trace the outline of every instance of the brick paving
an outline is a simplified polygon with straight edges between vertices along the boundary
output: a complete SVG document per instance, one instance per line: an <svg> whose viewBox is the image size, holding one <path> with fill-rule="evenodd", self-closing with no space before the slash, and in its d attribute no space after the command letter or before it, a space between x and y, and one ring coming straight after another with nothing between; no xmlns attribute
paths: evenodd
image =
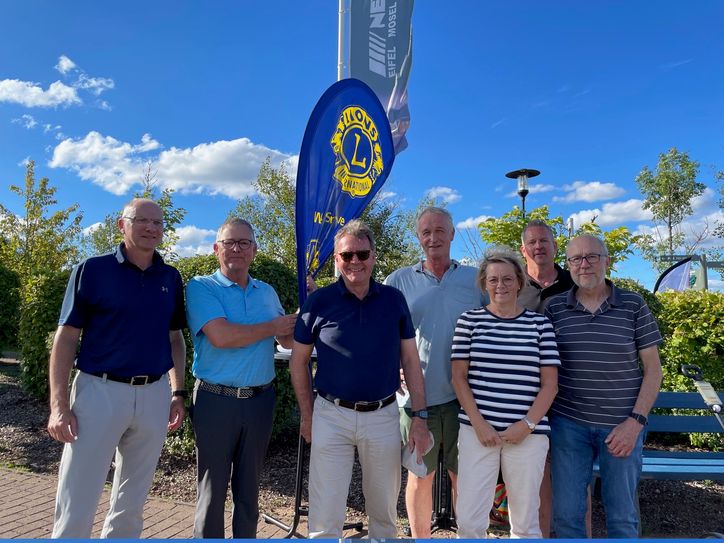
<svg viewBox="0 0 724 543"><path fill-rule="evenodd" d="M49 538L52 530L54 503L57 481L56 476L27 473L23 471L0 467L0 539L10 539L19 538L26 539ZM144 530L141 537L164 539L192 537L194 504L183 503L157 498L149 498L144 509ZM94 523L92 534L93 539L99 537L108 506L111 491L105 490L101 499ZM260 519L258 530L258 538L267 539L284 537L285 531ZM227 509L226 518L226 536L231 537L231 512ZM306 524L303 518L298 535L306 535ZM354 533L344 534L351 538Z"/></svg>

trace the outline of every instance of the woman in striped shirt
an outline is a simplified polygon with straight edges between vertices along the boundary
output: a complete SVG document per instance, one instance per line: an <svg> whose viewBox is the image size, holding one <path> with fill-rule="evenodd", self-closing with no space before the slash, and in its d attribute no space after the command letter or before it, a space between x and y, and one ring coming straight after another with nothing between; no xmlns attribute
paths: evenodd
<svg viewBox="0 0 724 543"><path fill-rule="evenodd" d="M457 511L458 536L462 538L485 538L489 522L489 512L493 499L500 468L507 488L511 536L518 538L541 538L538 518L540 485L543 474L550 430L546 414L557 392L557 369L560 363L552 325L546 317L523 308L517 301L518 294L525 284L525 272L518 256L508 248L496 248L488 252L480 267L478 281L481 290L486 290L490 299L490 305L463 313L458 320L452 345L452 380L460 405L459 461Z"/></svg>

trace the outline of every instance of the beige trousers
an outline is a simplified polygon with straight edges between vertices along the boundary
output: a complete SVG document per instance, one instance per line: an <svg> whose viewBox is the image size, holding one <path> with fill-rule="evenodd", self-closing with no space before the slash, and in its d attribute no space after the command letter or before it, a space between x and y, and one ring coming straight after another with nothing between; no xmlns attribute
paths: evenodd
<svg viewBox="0 0 724 543"><path fill-rule="evenodd" d="M507 444L495 447L484 447L479 441L473 428L466 424L461 424L459 432L458 493L456 515L459 539L486 538L489 524L489 513L493 502L498 475L501 468L507 492L511 538L542 538L539 522L539 494L549 442L547 435L532 434L516 445Z"/></svg>
<svg viewBox="0 0 724 543"><path fill-rule="evenodd" d="M369 538L397 538L397 502L400 488L401 470L401 436L399 426L399 412L396 402L373 412L358 412L338 406L318 396L315 402L313 416L309 482L309 538L342 538L348 493L352 475L355 447L357 448L362 471L365 506L369 519Z"/></svg>

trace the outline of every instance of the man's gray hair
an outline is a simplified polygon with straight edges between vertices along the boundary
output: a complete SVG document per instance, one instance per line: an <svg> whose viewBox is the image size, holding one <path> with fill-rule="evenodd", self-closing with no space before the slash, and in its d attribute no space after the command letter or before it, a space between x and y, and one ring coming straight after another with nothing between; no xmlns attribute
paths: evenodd
<svg viewBox="0 0 724 543"><path fill-rule="evenodd" d="M533 219L528 222L525 226L522 232L521 237L521 243L525 246L525 235L528 229L535 227L545 228L549 233L553 242L557 240L554 232L552 228L546 221L539 219Z"/></svg>
<svg viewBox="0 0 724 543"><path fill-rule="evenodd" d="M358 219L355 219L348 222L338 230L334 237L334 247L336 248L339 241L343 236L353 236L359 239L367 238L370 244L370 249L375 250L375 243L373 234L370 228L362 221Z"/></svg>
<svg viewBox="0 0 724 543"><path fill-rule="evenodd" d="M415 223L415 230L418 231L419 223L423 216L429 213L436 214L440 215L445 217L450 225L451 231L454 231L454 225L452 216L448 210L444 208L436 206L427 206L419 211L416 216Z"/></svg>
<svg viewBox="0 0 724 543"><path fill-rule="evenodd" d="M253 226L247 221L239 217L228 217L225 221L219 228L217 232L217 241L219 241L222 231L227 227L246 226L251 232L251 241L256 243L255 239L255 235Z"/></svg>
<svg viewBox="0 0 724 543"><path fill-rule="evenodd" d="M595 242L600 246L601 250L601 254L604 256L608 256L608 250L603 240L599 237L592 234L580 234L569 240L567 247L566 253L568 254L568 249L573 241L580 239L587 239Z"/></svg>

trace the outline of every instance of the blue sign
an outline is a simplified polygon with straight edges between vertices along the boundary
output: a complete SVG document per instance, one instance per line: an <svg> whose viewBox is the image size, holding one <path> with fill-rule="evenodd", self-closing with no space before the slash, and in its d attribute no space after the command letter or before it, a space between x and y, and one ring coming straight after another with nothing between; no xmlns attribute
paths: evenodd
<svg viewBox="0 0 724 543"><path fill-rule="evenodd" d="M384 183L392 167L395 156L389 122L385 111L374 92L364 83L355 79L344 79L332 85L320 98L309 119L300 152L296 182L296 207L295 211L298 279L300 308L306 297L306 277L309 273L314 277L332 253L334 235L341 226L359 216Z"/></svg>

